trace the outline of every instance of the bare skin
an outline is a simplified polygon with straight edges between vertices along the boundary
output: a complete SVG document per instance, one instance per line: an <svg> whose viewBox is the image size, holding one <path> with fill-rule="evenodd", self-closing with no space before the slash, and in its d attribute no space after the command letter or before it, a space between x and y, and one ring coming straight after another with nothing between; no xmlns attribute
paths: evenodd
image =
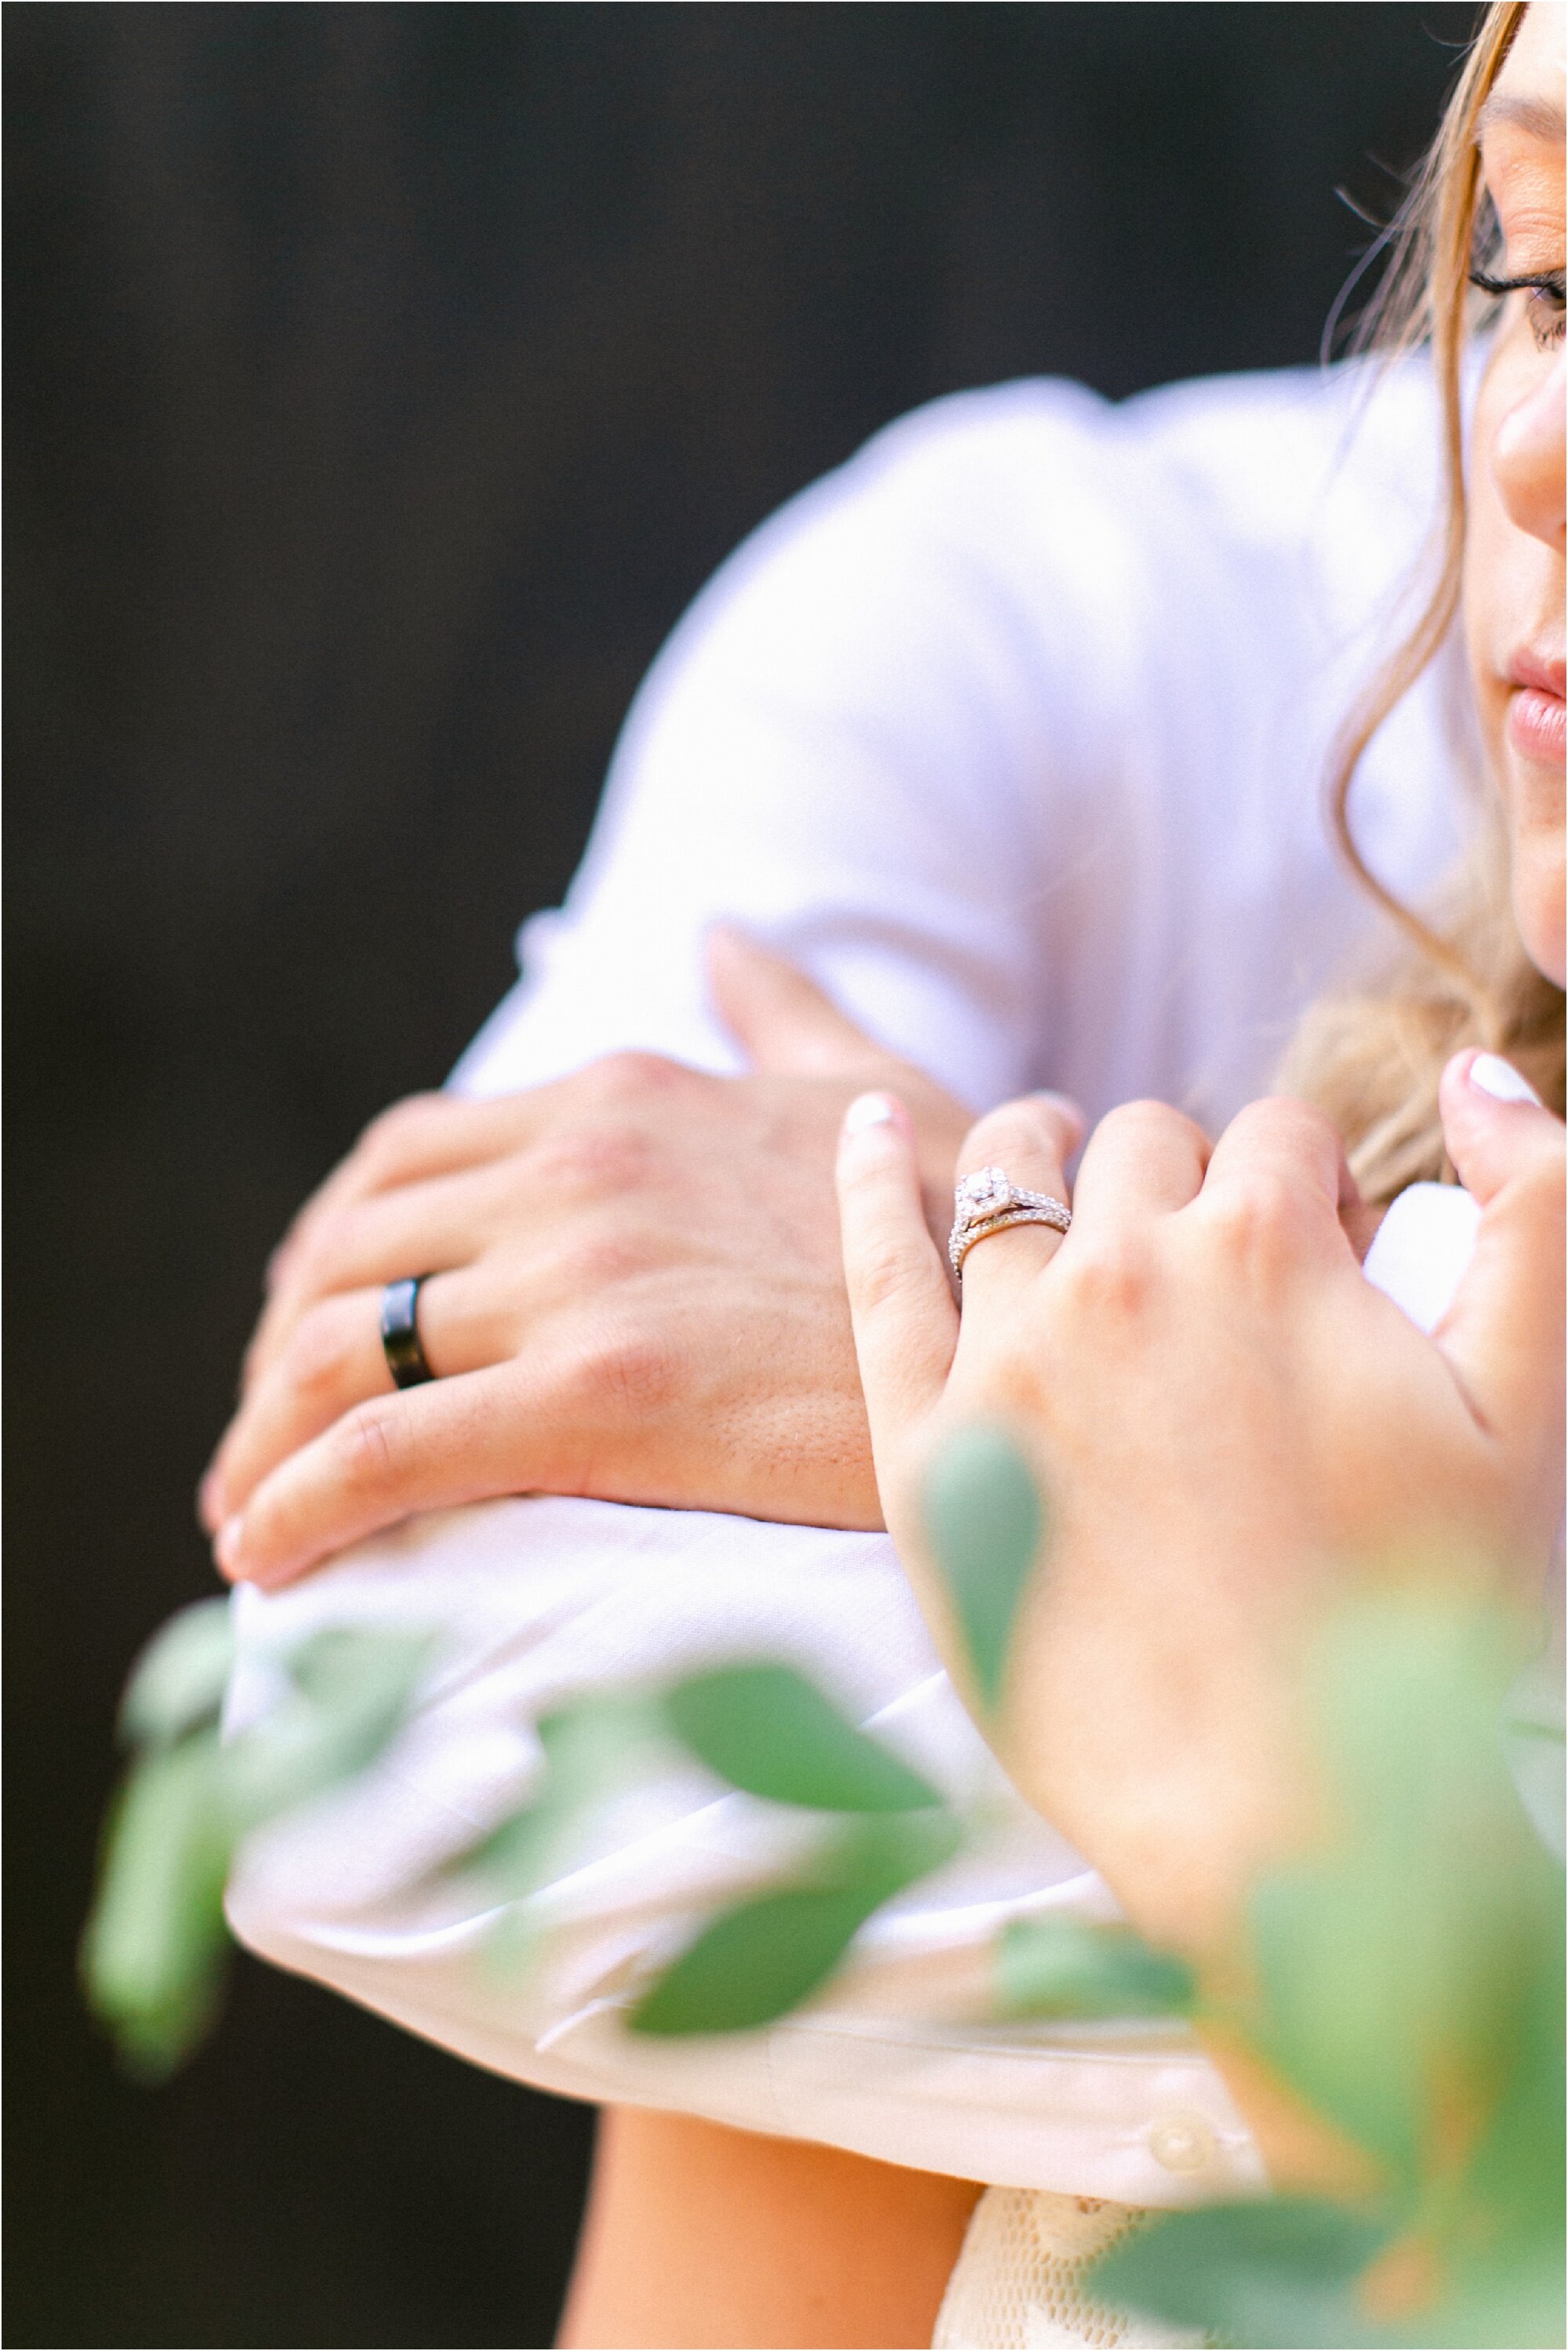
<svg viewBox="0 0 1568 2351"><path fill-rule="evenodd" d="M1510 711L1525 688L1510 662L1522 645L1555 660L1559 716L1563 690L1563 462L1561 329L1540 298L1516 295L1480 401L1466 580L1466 618L1477 704L1512 841L1515 904L1522 936L1542 969L1563 978L1563 768L1547 734L1509 730ZM768 2210L789 2191L768 2142L758 2142L745 2204L728 2195L725 2165L697 2164L672 2117L643 2116L601 2223L585 2240L564 2342L575 2346L678 2338L637 2331L638 2313L655 2310L669 2273L657 2258L634 2277L632 2310L596 2296L602 2267L616 2262L617 2292L627 2275L617 2244L646 2243L654 2214L698 2210L729 2252L768 2241ZM1444 1099L1456 1163L1490 1207L1486 1273L1499 1283L1522 1263L1521 1291L1556 1304L1563 1285L1544 1270L1562 1248L1561 1131L1527 1107L1500 1108L1469 1084L1468 1061L1448 1075ZM1562 143L1540 137L1543 119L1496 113L1482 146L1515 273L1563 266ZM1215 2052L1278 2179L1313 2192L1347 2184L1346 2156L1227 2051ZM840 2179L812 2220L817 2262L841 2256L863 2293L873 2290L872 2265L860 2262L862 2202L883 2214L878 2269L884 2312L891 2314L905 2262L919 2253L913 2183L903 2227L876 2202L877 2185L856 2171ZM1469 1339L1507 1380L1511 1354L1531 1383L1534 1426L1546 1426L1559 1471L1561 1413L1551 1390L1562 1341L1524 1317L1513 1333L1482 1301L1480 1333ZM1561 107L1562 10L1532 7L1499 84L1501 94ZM1237 1855L1209 1848L1207 1908L1179 1901L1176 1918L1155 1867L1149 1925L1209 1942L1235 1894ZM782 2313L767 2302L728 2305L726 2340L753 2344L843 2340L805 2301ZM1059 1189L1061 1127L1033 1112L1026 1148L1041 1152L1035 1174ZM1249 1843L1277 1834L1280 1815L1267 1795L1228 1817ZM1048 1258L1055 1246L1037 1231L992 1239L974 1262L983 1290L983 1257L1013 1249ZM887 1245L850 1243L873 1291L887 1278ZM1537 1528L1552 1507L1538 1465L1523 1481L1535 1491ZM1007 1139L982 1133L967 1145L967 1164L979 1164ZM900 2335L889 2317L874 2339L929 2341L929 2333ZM719 2134L704 2156L740 2148L738 2134ZM932 1327L943 1334L946 1306L930 1289ZM862 1155L880 1147L874 1127L851 1145ZM912 1251L920 1238L907 1212L901 1229ZM1130 1877L1139 1879L1139 1838L1133 1837ZM1109 1865L1123 1874L1113 1834ZM888 1412L905 1406L890 1385ZM1333 1247L1320 1217L1318 1239Z"/></svg>
<svg viewBox="0 0 1568 2351"><path fill-rule="evenodd" d="M983 1725L1018 1787L1101 1871L1142 1933L1199 1961L1226 1945L1256 1868L1309 1828L1297 1802L1307 1785L1296 1708L1306 1635L1360 1561L1385 1559L1426 1540L1513 1564L1522 1598L1540 1585L1562 1510L1563 1126L1539 1104L1501 1102L1471 1083L1474 1050L1458 1057L1443 1086L1444 1128L1454 1162L1484 1209L1475 1259L1433 1343L1364 1278L1337 1212L1349 1178L1333 1129L1305 1104L1281 1100L1252 1104L1213 1147L1182 1115L1158 1103L1133 1104L1103 1121L1082 1156L1067 1237L1027 1226L984 1239L966 1262L962 1320L916 1207L903 1118L847 1129L839 1163L846 1267L889 1530L956 1681L967 1669L925 1555L919 1495L925 1464L945 1428L977 1418L1012 1425L1053 1501L1050 1562L1019 1621L1002 1711ZM1059 1190L1061 1135L1049 1111L1029 1102L990 1113L965 1144L966 1165L1004 1165L1018 1182Z"/></svg>
<svg viewBox="0 0 1568 2351"><path fill-rule="evenodd" d="M283 1581L371 1526L434 1505L553 1481L537 1450L498 1456L476 1414L433 1430L380 1414L392 1400L373 1336L374 1284L425 1265L453 1268L424 1294L430 1352L438 1367L488 1378L497 1405L525 1318L540 1309L556 1343L544 1376L557 1489L695 1502L849 1525L881 1522L836 1266L815 1261L784 1307L800 1369L702 1460L682 1458L682 1407L707 1400L683 1384L685 1324L672 1353L658 1323L680 1283L695 1273L722 1329L727 1297L756 1298L777 1227L737 1237L734 1255L688 1264L643 1227L624 1255L591 1169L559 1223L521 1163L605 1129L668 1176L678 1164L661 1141L690 1116L696 1091L683 1094L667 1064L616 1065L572 1096L523 1097L518 1127L465 1155L455 1141L468 1105L423 1103L372 1134L306 1211L277 1269L241 1410L203 1497L209 1530L225 1529L225 1572ZM603 2171L563 2338L567 2344L926 2342L941 2286L921 2264L937 2242L949 2266L974 2190L845 2157L659 2115L606 2118ZM1562 976L1562 764L1512 713L1526 693L1521 650L1556 660L1556 704L1562 705L1562 359L1547 302L1520 293L1510 309L1479 412L1465 605L1478 710L1511 827L1520 929L1542 969ZM786 1211L811 1246L828 1232L826 1143L846 1098L867 1083L892 1087L915 1113L928 1193L943 1189L965 1122L955 1104L930 1102L866 1041L762 961L748 980L742 949L720 981L743 1042L779 1027L778 1074L817 1082L816 1101L723 1096L757 1141L771 1187L795 1144L813 1165L816 1190ZM598 1247L617 1319L574 1325L542 1262L506 1243L497 1183L445 1259L411 1223L412 1259L355 1256L352 1211L399 1195L434 1206L431 1176L512 1161L517 1203L552 1246ZM1562 267L1562 162L1541 113L1494 113L1482 151L1515 274ZM1561 109L1561 9L1533 6L1500 81L1500 94ZM648 1449L627 1468L580 1447L585 1417L643 1399L652 1370L661 1465ZM463 1309L456 1268L472 1267L513 1301L517 1322ZM1284 2125L1253 2108L1281 2178L1312 2176ZM784 1426L815 1462L780 1484L772 1441ZM814 1379L832 1410L790 1420ZM1479 1188L1490 1176L1460 1138L1455 1155ZM754 1337L730 1367L749 1377L760 1361ZM646 1189L666 1217L675 1189L653 1180ZM1046 1121L1045 1155L1061 1155L1061 1129ZM524 1383L510 1403L534 1410L539 1395ZM451 1141L436 1146L439 1113L452 1113ZM1510 1227L1492 1217L1508 1258Z"/></svg>
<svg viewBox="0 0 1568 2351"><path fill-rule="evenodd" d="M980 2189L977 2185L904 2169L803 2143L759 2137L676 2116L618 2108L603 2116L576 2276L558 2340L568 2347L769 2346L915 2346L929 2344L940 2302Z"/></svg>
<svg viewBox="0 0 1568 2351"><path fill-rule="evenodd" d="M954 1155L969 1116L943 1089L878 1047L791 967L745 941L719 935L712 944L714 993L737 1035L762 1065L755 1077L719 1079L652 1054L615 1055L558 1084L488 1102L419 1096L385 1114L305 1207L272 1262L266 1307L246 1358L240 1405L204 1482L201 1507L225 1574L273 1587L290 1581L352 1541L416 1512L531 1490L862 1529L882 1524L838 1256L831 1185L832 1143L845 1103L867 1083L896 1083L919 1128L933 1224L948 1216ZM379 1339L380 1286L423 1270L419 1329L437 1380L400 1394L393 1389Z"/></svg>
<svg viewBox="0 0 1568 2351"><path fill-rule="evenodd" d="M938 1584L925 1567L917 1489L934 1441L956 1418L1010 1420L1039 1464L1054 1502L1050 1566L1025 1607L1001 1713L986 1724L1015 1782L1101 1870L1140 1929L1205 1965L1227 1947L1245 1886L1262 1862L1310 1833L1296 1706L1302 1633L1364 1563L1427 1540L1475 1559L1527 1599L1545 1569L1563 1510L1563 1125L1472 1049L1446 1070L1439 1102L1449 1156L1483 1211L1473 1262L1431 1343L1362 1279L1343 1225L1350 1183L1337 1135L1305 1104L1254 1103L1215 1144L1163 1104L1130 1104L1101 1123L1082 1156L1067 1236L1030 1226L987 1238L967 1262L961 1322L916 1207L907 1123L895 1099L846 1124L839 1163L846 1270L888 1524L959 1683L965 1672ZM1563 8L1531 8L1481 117L1481 163L1506 245L1502 275L1531 281L1509 294L1475 417L1464 603L1472 685L1509 838L1519 933L1541 972L1563 984ZM995 1111L965 1141L962 1166L1001 1163L1019 1181L1060 1192L1067 1136L1037 1101Z"/></svg>
<svg viewBox="0 0 1568 2351"><path fill-rule="evenodd" d="M1537 2L1529 10L1482 115L1480 148L1484 175L1502 234L1501 278L1526 279L1559 273L1557 292L1528 285L1508 296L1495 347L1478 400L1467 528L1464 612L1471 683L1491 778L1500 798L1509 832L1513 899L1521 936L1537 967L1562 984L1564 974L1564 321L1560 274L1564 266L1563 7Z"/></svg>

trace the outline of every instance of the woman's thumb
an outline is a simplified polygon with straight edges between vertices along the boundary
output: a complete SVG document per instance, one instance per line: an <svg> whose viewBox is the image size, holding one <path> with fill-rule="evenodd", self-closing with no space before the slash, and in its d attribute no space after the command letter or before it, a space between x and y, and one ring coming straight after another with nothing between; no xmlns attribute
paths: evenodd
<svg viewBox="0 0 1568 2351"><path fill-rule="evenodd" d="M860 1072L890 1056L793 964L728 925L715 925L707 937L707 974L714 1008L757 1070L774 1074L828 1075Z"/></svg>
<svg viewBox="0 0 1568 2351"><path fill-rule="evenodd" d="M1563 1237L1564 1129L1510 1063L1471 1050L1457 1057L1443 1073L1439 1101L1448 1148L1461 1180L1482 1206L1474 1256L1436 1336L1484 1421L1522 1469L1548 1465L1552 1490L1561 1484L1563 1324Z"/></svg>
<svg viewBox="0 0 1568 2351"><path fill-rule="evenodd" d="M1533 1088L1514 1066L1493 1053L1471 1050L1457 1055L1444 1071L1439 1091L1439 1107L1447 1149L1460 1181L1483 1207L1539 1153L1554 1131L1561 1137L1561 1124L1545 1110Z"/></svg>

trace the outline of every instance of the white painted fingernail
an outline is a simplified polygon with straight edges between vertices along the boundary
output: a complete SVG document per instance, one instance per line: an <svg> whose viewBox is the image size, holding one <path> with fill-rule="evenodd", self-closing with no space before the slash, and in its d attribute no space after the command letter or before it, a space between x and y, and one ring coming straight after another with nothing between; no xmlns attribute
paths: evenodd
<svg viewBox="0 0 1568 2351"><path fill-rule="evenodd" d="M219 1569L233 1580L238 1576L243 1542L244 1527L242 1515L236 1514L228 1519L221 1529L214 1544L214 1554Z"/></svg>
<svg viewBox="0 0 1568 2351"><path fill-rule="evenodd" d="M897 1123L898 1104L886 1093L868 1092L852 1100L844 1115L843 1133L852 1134L875 1125Z"/></svg>
<svg viewBox="0 0 1568 2351"><path fill-rule="evenodd" d="M1510 1103L1526 1102L1541 1107L1541 1098L1524 1076L1505 1060L1487 1051L1477 1056L1469 1071L1469 1082L1492 1099Z"/></svg>

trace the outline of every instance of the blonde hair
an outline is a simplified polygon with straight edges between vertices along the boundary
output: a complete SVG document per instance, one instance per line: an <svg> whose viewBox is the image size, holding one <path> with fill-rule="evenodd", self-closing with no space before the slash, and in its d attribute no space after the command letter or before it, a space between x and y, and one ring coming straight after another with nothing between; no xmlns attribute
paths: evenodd
<svg viewBox="0 0 1568 2351"><path fill-rule="evenodd" d="M1430 920L1408 908L1369 871L1355 842L1349 812L1350 793L1362 755L1385 718L1437 656L1459 609L1466 527L1461 373L1476 300L1469 285L1482 197L1476 121L1525 14L1525 0L1495 0L1483 16L1434 142L1389 233L1390 261L1355 342L1396 357L1428 346L1441 402L1445 504L1435 549L1436 582L1409 636L1373 681L1335 747L1327 792L1330 829L1355 876L1402 935L1400 948L1369 986L1321 1001L1306 1015L1280 1077L1284 1089L1317 1102L1338 1123L1364 1196L1380 1204L1416 1179L1453 1180L1437 1117L1437 1081L1448 1057L1473 1042L1507 1055L1561 1114L1564 1106L1564 994L1531 965L1520 940L1509 899L1507 849L1495 816L1483 822L1472 858Z"/></svg>

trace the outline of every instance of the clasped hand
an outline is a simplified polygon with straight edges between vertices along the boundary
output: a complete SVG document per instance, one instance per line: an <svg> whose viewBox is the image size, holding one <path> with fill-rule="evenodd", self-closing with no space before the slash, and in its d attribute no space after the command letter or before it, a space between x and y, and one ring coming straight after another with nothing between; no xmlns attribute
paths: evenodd
<svg viewBox="0 0 1568 2351"><path fill-rule="evenodd" d="M1102 1122L1083 1151L1068 1235L1029 1224L981 1239L965 1262L961 1316L919 1207L910 1125L895 1098L862 1105L846 1124L839 1159L845 1266L886 1522L960 1687L967 1664L928 1551L921 1496L942 1432L962 1422L1003 1423L1032 1460L1050 1505L1045 1554L1017 1624L999 1711L977 1705L983 1728L1024 1794L1100 1868L1145 1936L1199 1956L1225 1942L1247 1881L1264 1860L1310 1833L1299 1710L1307 1640L1336 1593L1413 1563L1480 1582L1530 1606L1563 1510L1563 1126L1543 1108L1490 1097L1470 1081L1470 1051L1449 1065L1440 1097L1450 1156L1483 1210L1475 1255L1434 1341L1365 1279L1352 1238L1358 1206L1337 1135L1318 1113L1288 1099L1254 1102L1212 1147L1191 1122L1159 1103L1132 1103ZM1060 1109L1038 1098L991 1113L965 1142L960 1166L1001 1165L1017 1183L1061 1195L1066 1132Z"/></svg>
<svg viewBox="0 0 1568 2351"><path fill-rule="evenodd" d="M722 934L711 954L715 998L759 1073L718 1079L651 1054L618 1054L556 1084L488 1101L419 1096L385 1113L303 1210L272 1261L267 1303L246 1361L240 1405L203 1484L201 1509L225 1574L271 1586L289 1581L348 1544L414 1513L529 1489L863 1529L882 1524L843 1287L832 1181L833 1142L846 1102L867 1084L896 1084L915 1124L931 1218L946 1229L956 1147L970 1114L940 1088L875 1045L788 964ZM420 1273L419 1328L434 1382L395 1392L379 1338L381 1286Z"/></svg>

